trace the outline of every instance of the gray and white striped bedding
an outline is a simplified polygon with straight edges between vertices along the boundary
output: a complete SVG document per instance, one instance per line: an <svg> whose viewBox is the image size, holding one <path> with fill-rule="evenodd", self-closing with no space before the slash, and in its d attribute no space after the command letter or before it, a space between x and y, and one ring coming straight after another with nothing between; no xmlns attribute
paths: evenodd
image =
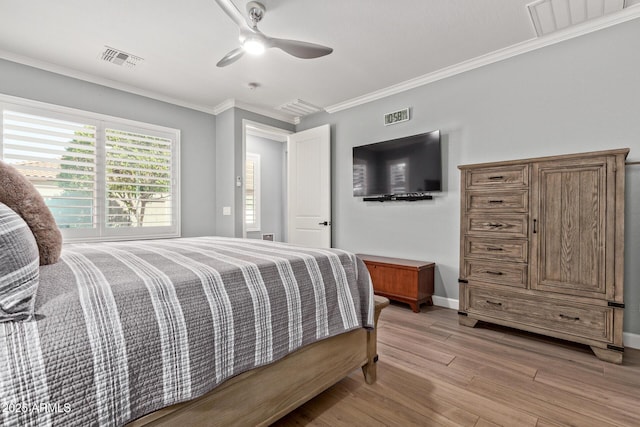
<svg viewBox="0 0 640 427"><path fill-rule="evenodd" d="M0 322L28 319L32 316L39 277L39 257L37 244L29 227L21 217L6 205L0 202Z"/></svg>
<svg viewBox="0 0 640 427"><path fill-rule="evenodd" d="M58 264L41 267L36 307L36 319L32 321L0 323L0 426L58 426L120 425L163 407L200 396L238 373L273 362L307 344L357 328L373 326L373 293L366 266L352 254L338 250L312 249L272 242L214 237L67 245Z"/></svg>

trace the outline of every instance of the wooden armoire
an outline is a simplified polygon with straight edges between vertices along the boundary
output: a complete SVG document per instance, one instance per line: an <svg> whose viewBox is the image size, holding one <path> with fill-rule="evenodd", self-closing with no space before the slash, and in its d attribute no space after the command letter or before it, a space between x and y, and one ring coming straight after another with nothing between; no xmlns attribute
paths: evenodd
<svg viewBox="0 0 640 427"><path fill-rule="evenodd" d="M461 173L461 205L459 322L472 327L480 320L547 335L589 345L600 359L616 363L622 363L623 347L624 205L625 161L629 149L613 150L512 161L459 166Z"/></svg>

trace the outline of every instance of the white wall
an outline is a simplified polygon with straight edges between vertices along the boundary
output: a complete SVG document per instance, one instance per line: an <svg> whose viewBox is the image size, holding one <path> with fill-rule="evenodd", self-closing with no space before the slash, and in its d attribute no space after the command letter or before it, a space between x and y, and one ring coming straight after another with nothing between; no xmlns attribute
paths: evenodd
<svg viewBox="0 0 640 427"><path fill-rule="evenodd" d="M331 123L333 155L333 241L335 246L356 252L403 257L436 262L436 296L458 299L459 225L459 174L457 165L625 147L631 148L629 160L640 160L640 19L632 21L468 72L390 97L332 114L318 114L303 120L296 130L306 129L325 123ZM352 196L352 146L429 131L439 129L443 132L444 191L432 201L418 202L368 203ZM625 302L625 331L640 334L640 215L640 166L628 166L627 179ZM412 117L409 122L385 127L382 122L382 114L410 106Z"/></svg>

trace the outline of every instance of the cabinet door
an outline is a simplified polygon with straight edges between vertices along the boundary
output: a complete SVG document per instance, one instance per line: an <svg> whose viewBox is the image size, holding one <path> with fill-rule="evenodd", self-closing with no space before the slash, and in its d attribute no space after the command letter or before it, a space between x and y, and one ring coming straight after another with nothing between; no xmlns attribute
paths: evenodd
<svg viewBox="0 0 640 427"><path fill-rule="evenodd" d="M614 248L615 167L614 158L602 157L581 160L540 162L533 165L532 174L531 259L531 288L541 290L594 298L612 298L614 279L612 264L607 262Z"/></svg>

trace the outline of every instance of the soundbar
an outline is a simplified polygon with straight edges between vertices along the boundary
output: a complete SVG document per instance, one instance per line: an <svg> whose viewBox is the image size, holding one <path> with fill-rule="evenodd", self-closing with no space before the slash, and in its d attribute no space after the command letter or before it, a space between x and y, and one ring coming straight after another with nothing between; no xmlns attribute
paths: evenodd
<svg viewBox="0 0 640 427"><path fill-rule="evenodd" d="M428 200L432 200L434 196L430 195L417 193L407 193L409 194L390 195L386 195L371 197L364 197L362 201L376 201L380 202L391 201L409 201Z"/></svg>

